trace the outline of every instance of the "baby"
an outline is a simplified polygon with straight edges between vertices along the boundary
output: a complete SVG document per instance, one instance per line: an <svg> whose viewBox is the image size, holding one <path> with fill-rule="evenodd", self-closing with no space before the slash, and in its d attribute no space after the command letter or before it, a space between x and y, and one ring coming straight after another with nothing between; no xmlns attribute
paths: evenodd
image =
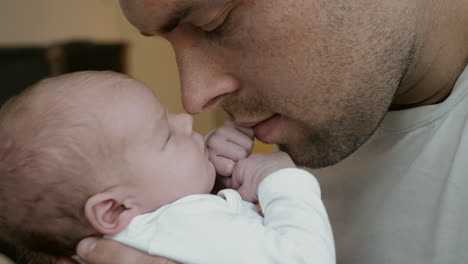
<svg viewBox="0 0 468 264"><path fill-rule="evenodd" d="M228 122L210 136L206 147L202 136L192 131L192 118L187 114L169 114L146 85L124 75L110 72L79 72L44 80L31 87L2 107L0 117L0 238L29 252L36 252L56 257L73 256L78 241L89 236L106 236L154 255L162 256L184 263L215 264L224 263L335 263L334 243L327 215L320 198L319 185L312 175L296 167L287 154L282 152L250 155L253 133ZM234 189L221 190L217 195L211 195L217 173L222 172L225 184ZM232 168L222 167L216 158L232 161ZM254 203L259 200L264 216L260 215Z"/></svg>

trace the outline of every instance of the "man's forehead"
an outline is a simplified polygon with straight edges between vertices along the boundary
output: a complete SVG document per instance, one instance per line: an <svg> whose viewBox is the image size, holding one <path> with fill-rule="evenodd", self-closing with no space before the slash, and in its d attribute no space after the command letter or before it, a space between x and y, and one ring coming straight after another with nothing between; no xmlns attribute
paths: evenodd
<svg viewBox="0 0 468 264"><path fill-rule="evenodd" d="M169 32L176 27L179 22L192 11L198 9L212 6L216 6L223 2L225 3L233 1L231 0L142 0L138 1L132 0L120 0L121 6L123 11L132 24L138 28L142 33L150 35L156 33L165 33Z"/></svg>

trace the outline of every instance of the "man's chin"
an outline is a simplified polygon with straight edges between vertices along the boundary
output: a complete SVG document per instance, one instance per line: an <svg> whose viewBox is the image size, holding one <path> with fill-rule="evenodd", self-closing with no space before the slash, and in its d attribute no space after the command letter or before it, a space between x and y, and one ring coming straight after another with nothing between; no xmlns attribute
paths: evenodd
<svg viewBox="0 0 468 264"><path fill-rule="evenodd" d="M279 149L289 154L291 158L297 166L306 167L312 169L317 169L327 167L334 165L338 163L344 159L352 153L338 153L334 152L329 149L320 151L317 146L314 146L310 144L303 144L299 146L284 145L280 144Z"/></svg>
<svg viewBox="0 0 468 264"><path fill-rule="evenodd" d="M328 167L338 163L356 151L358 147L364 142L361 137L356 137L356 135L349 135L336 132L344 130L340 127L333 127L330 125L323 125L319 128L315 127L308 127L305 123L297 122L288 119L284 119L281 129L277 135L278 137L277 144L282 151L288 153L297 166L301 166L313 169Z"/></svg>

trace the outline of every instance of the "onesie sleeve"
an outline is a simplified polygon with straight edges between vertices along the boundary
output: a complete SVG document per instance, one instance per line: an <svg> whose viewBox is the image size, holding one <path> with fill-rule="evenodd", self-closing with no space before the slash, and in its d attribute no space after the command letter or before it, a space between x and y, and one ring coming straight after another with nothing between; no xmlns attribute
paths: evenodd
<svg viewBox="0 0 468 264"><path fill-rule="evenodd" d="M328 264L335 263L335 249L332 231L326 211L321 199L320 187L315 177L307 171L300 169L282 169L270 175L263 180L259 187L258 193L260 204L262 208L264 216L264 235L269 238L265 240L267 244L265 249L274 259L281 260L277 263L313 263Z"/></svg>

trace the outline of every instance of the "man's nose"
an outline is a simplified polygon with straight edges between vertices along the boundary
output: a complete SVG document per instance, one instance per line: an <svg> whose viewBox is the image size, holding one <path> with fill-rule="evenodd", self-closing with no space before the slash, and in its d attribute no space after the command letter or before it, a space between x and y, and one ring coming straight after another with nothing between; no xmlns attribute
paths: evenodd
<svg viewBox="0 0 468 264"><path fill-rule="evenodd" d="M194 115L203 112L208 111L219 106L224 99L239 88L239 83L232 75L226 72L221 63L211 54L206 54L192 46L192 48L186 48L176 49L176 54L181 83L181 87L182 99L185 110L189 113Z"/></svg>

